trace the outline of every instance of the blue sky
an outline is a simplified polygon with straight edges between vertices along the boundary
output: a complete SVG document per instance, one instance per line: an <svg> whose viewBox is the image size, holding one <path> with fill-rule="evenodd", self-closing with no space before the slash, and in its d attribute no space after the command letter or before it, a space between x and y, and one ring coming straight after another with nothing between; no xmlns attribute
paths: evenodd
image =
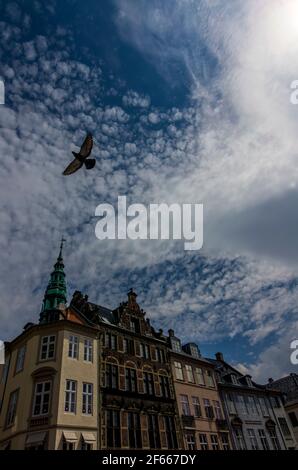
<svg viewBox="0 0 298 470"><path fill-rule="evenodd" d="M298 77L298 34L296 24L298 9L295 0L246 1L160 0L42 1L6 1L0 8L0 76L5 81L6 103L0 107L0 199L1 297L0 325L1 337L8 339L19 333L26 321L37 321L44 292L62 234L66 237L65 258L69 297L76 288L88 293L90 300L112 308L125 299L129 288L134 286L140 303L157 328L172 328L185 341L197 341L203 354L211 356L220 349L227 359L261 381L297 370L290 363L290 342L297 337L298 283L297 262L297 204L298 200L297 131L298 108L290 104L290 83ZM95 236L95 207L102 202L116 203L118 195L127 195L129 203L204 203L204 248L199 252L185 252L180 243L163 241L98 241ZM61 174L88 129L94 134L97 165L93 172L80 172L66 179Z"/></svg>

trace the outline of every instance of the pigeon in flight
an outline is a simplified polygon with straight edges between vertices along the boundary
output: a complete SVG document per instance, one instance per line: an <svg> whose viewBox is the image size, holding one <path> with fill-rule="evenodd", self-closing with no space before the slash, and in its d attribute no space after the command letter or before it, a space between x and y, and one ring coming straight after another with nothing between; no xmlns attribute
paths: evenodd
<svg viewBox="0 0 298 470"><path fill-rule="evenodd" d="M67 167L64 171L62 175L69 175L74 173L78 170L84 165L88 170L94 167L96 163L96 159L88 159L91 153L93 145L93 141L92 134L88 133L80 149L79 153L71 151L75 158Z"/></svg>

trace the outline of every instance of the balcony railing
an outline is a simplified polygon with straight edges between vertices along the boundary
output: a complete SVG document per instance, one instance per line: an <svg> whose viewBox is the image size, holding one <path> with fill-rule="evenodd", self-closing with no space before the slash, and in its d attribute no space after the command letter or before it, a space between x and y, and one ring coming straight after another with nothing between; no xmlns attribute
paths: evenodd
<svg viewBox="0 0 298 470"><path fill-rule="evenodd" d="M191 428L195 428L195 420L194 416L190 415L183 415L182 418L182 423L183 427Z"/></svg>

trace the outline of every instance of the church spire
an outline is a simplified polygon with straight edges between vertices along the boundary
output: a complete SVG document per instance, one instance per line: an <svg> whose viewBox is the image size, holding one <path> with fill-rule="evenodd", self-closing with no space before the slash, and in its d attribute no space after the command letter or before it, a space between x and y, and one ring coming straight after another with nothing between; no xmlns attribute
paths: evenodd
<svg viewBox="0 0 298 470"><path fill-rule="evenodd" d="M67 299L66 296L66 285L64 268L63 255L63 245L65 241L63 236L61 240L59 254L56 262L54 265L54 269L51 274L49 282L45 292L43 301L42 308L40 315L40 323L46 323L59 320L59 304L66 304Z"/></svg>

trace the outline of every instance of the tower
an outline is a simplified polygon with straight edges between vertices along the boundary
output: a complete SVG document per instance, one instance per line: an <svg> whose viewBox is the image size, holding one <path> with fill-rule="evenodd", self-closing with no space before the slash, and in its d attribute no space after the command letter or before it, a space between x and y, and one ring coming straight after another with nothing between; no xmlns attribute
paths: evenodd
<svg viewBox="0 0 298 470"><path fill-rule="evenodd" d="M66 296L66 285L64 267L63 259L62 255L64 239L62 237L59 254L53 270L51 274L49 282L45 292L43 301L42 308L40 315L40 323L47 323L57 321L61 312L62 311L58 309L60 304L66 304L67 299Z"/></svg>

